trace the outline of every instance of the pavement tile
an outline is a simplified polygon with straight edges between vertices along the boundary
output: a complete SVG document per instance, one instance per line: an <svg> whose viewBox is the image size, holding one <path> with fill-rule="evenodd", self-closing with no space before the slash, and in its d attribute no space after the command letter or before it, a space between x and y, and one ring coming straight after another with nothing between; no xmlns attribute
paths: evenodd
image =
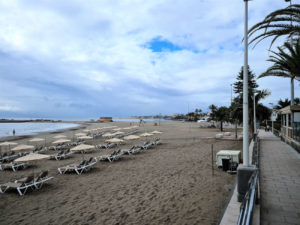
<svg viewBox="0 0 300 225"><path fill-rule="evenodd" d="M295 153L291 151L291 147L280 141L281 140L270 133L272 132L266 132L260 129L259 133L260 141L260 176L261 198L261 224L269 225L278 224L296 224L300 225L300 162L299 157L296 157Z"/></svg>

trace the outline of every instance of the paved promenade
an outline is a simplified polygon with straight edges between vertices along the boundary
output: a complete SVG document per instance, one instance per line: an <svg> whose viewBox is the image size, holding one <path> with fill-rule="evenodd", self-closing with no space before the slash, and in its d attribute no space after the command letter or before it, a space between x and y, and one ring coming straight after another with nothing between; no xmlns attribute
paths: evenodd
<svg viewBox="0 0 300 225"><path fill-rule="evenodd" d="M259 136L261 141L260 146L260 171L261 199L261 225L283 225L296 224L300 225L300 154L298 153L288 145L281 141L270 132L266 132L260 129Z"/></svg>

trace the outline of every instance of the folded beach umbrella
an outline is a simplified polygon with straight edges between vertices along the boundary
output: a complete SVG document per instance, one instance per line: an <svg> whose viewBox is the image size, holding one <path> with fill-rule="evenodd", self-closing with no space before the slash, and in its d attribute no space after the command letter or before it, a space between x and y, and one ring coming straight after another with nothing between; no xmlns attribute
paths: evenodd
<svg viewBox="0 0 300 225"><path fill-rule="evenodd" d="M66 138L66 136L64 135L56 135L58 136L54 136L53 138L58 139Z"/></svg>
<svg viewBox="0 0 300 225"><path fill-rule="evenodd" d="M114 138L110 139L109 139L104 142L113 143L119 143L124 142L122 139Z"/></svg>
<svg viewBox="0 0 300 225"><path fill-rule="evenodd" d="M139 136L135 135L130 135L123 138L126 140L135 140L141 138Z"/></svg>
<svg viewBox="0 0 300 225"><path fill-rule="evenodd" d="M45 155L36 153L31 153L27 155L16 159L13 161L19 163L30 162L34 162L42 160L49 159L50 157L49 155Z"/></svg>
<svg viewBox="0 0 300 225"><path fill-rule="evenodd" d="M21 145L17 146L12 149L11 150L11 151L18 152L24 152L33 150L36 148L32 145Z"/></svg>
<svg viewBox="0 0 300 225"><path fill-rule="evenodd" d="M81 144L75 147L70 149L70 151L75 152L90 151L95 149L95 146L91 145Z"/></svg>
<svg viewBox="0 0 300 225"><path fill-rule="evenodd" d="M51 143L56 144L62 144L67 143L72 141L68 139L59 139Z"/></svg>
<svg viewBox="0 0 300 225"><path fill-rule="evenodd" d="M156 130L150 133L154 134L161 134L162 132Z"/></svg>
<svg viewBox="0 0 300 225"><path fill-rule="evenodd" d="M153 134L149 133L144 133L139 136L144 137L153 136Z"/></svg>
<svg viewBox="0 0 300 225"><path fill-rule="evenodd" d="M79 133L76 133L75 136L86 136L86 133L81 133L83 132Z"/></svg>
<svg viewBox="0 0 300 225"><path fill-rule="evenodd" d="M90 136L79 136L78 139L81 140L89 140L94 139Z"/></svg>

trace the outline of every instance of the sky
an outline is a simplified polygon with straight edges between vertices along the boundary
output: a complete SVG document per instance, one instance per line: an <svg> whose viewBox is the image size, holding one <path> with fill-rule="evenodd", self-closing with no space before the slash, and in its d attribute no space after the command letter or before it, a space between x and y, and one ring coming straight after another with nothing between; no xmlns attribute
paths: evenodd
<svg viewBox="0 0 300 225"><path fill-rule="evenodd" d="M41 118L74 119L107 116L163 115L188 112L199 108L206 113L209 105L229 106L231 95L231 84L235 82L243 62L244 2L240 0L153 0L149 1L141 0L39 0L0 0L0 118ZM268 106L272 103L276 104L279 99L290 98L290 79L270 77L257 80L261 89L269 89L272 94L261 102ZM288 6L284 0L255 0L249 2L249 27L262 20L269 12ZM267 60L270 54L268 50L271 39L267 39L254 48L249 47L249 66L257 76L271 65ZM299 96L299 82L295 81L295 97ZM283 43L282 39L275 43L274 50Z"/></svg>

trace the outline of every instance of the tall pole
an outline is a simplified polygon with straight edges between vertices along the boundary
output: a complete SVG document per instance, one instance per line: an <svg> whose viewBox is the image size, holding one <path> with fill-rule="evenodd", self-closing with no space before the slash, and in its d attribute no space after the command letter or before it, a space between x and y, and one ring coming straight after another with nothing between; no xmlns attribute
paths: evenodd
<svg viewBox="0 0 300 225"><path fill-rule="evenodd" d="M291 106L295 105L294 104L294 80L295 79L291 78ZM294 115L292 111L291 113L291 125L293 128L294 119ZM292 47L293 45L293 35L291 35L290 39L290 43ZM292 4L292 0L290 0L290 7ZM291 26L292 24L292 14L291 16Z"/></svg>
<svg viewBox="0 0 300 225"><path fill-rule="evenodd" d="M257 131L256 128L256 106L255 95L255 91L253 94L253 118L254 132L254 137L256 138Z"/></svg>
<svg viewBox="0 0 300 225"><path fill-rule="evenodd" d="M231 88L231 105L233 101L232 96L232 84L230 84Z"/></svg>
<svg viewBox="0 0 300 225"><path fill-rule="evenodd" d="M272 107L272 112L271 116L272 124L272 132L274 135L274 115L273 117L274 109L273 105L274 107L273 103L269 103Z"/></svg>
<svg viewBox="0 0 300 225"><path fill-rule="evenodd" d="M249 144L248 127L249 129L248 120L249 120L248 116L248 0L244 0L245 4L245 14L244 35L244 56L243 77L243 165L246 167L250 166L249 165Z"/></svg>
<svg viewBox="0 0 300 225"><path fill-rule="evenodd" d="M291 78L291 97L290 106L293 106L294 104L294 80L295 79ZM291 124L293 127L294 118L292 117L294 117L293 113L291 113ZM290 40L290 45L293 46L293 35L291 35ZM292 4L292 0L285 0L286 2L290 2L290 8ZM291 22L291 27L292 25L292 15L290 16Z"/></svg>

